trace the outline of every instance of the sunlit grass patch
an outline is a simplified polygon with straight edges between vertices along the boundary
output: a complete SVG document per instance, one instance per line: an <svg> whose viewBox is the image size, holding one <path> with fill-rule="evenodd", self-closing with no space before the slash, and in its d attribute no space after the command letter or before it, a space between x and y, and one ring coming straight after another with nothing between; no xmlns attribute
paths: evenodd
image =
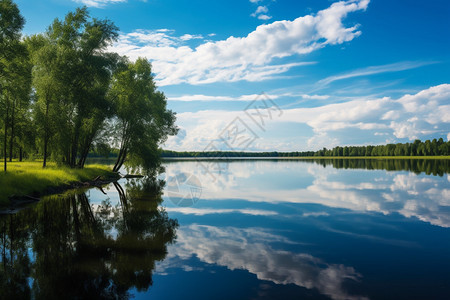
<svg viewBox="0 0 450 300"><path fill-rule="evenodd" d="M58 166L54 163L49 163L46 168L42 168L42 162L10 162L7 167L7 172L0 171L0 206L4 206L8 204L8 198L11 196L29 195L35 192L42 192L49 187L55 187L72 183L78 181L84 181L91 180L98 176L107 176L111 175L111 170L108 166L100 165L89 165L82 169L73 169L66 167Z"/></svg>

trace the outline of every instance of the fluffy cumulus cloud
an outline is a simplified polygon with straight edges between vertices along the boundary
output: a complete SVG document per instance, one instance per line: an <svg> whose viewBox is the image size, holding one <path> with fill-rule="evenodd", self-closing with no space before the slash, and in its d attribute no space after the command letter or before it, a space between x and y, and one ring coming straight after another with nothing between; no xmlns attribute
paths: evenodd
<svg viewBox="0 0 450 300"><path fill-rule="evenodd" d="M98 8L106 6L107 4L111 4L123 2L127 2L127 0L74 0L75 2L84 4L85 5L89 7L96 7Z"/></svg>
<svg viewBox="0 0 450 300"><path fill-rule="evenodd" d="M273 64L274 59L310 53L327 45L341 44L350 41L361 34L356 25L351 27L346 27L342 22L350 12L365 10L368 6L370 0L352 0L333 3L330 7L321 11L314 15L307 15L296 19L292 21L284 20L258 26L255 30L244 37L230 37L226 40L214 41L205 41L193 49L184 42L183 38L188 36L174 37L171 31L145 31L141 30L121 35L119 42L114 45L111 50L134 59L138 57L146 57L152 61L156 75L156 79L159 85L167 85L183 83L197 84L227 81L231 82L240 80L259 81L272 78L277 75L285 72L300 64ZM258 10L262 13L266 9L262 6Z"/></svg>
<svg viewBox="0 0 450 300"><path fill-rule="evenodd" d="M225 111L213 110L194 112L187 112L178 114L178 122L186 134L183 139L177 138L170 138L166 145L167 148L177 150L203 150L209 143L219 140L224 131L237 117L243 120L258 137L255 141L251 150L263 150L268 149L280 151L298 151L311 149L315 150L325 147L333 147L337 145L354 144L363 144L373 140L381 143L403 139L411 140L433 138L439 136L448 136L450 129L450 84L442 84L421 91L415 94L408 94L396 99L387 97L371 99L358 99L340 103L328 104L311 108L302 108L284 109L280 116L272 111L271 119L266 115L264 132L256 126L243 111ZM312 136L307 139L300 133L290 137L290 142L286 144L280 139L278 130L271 132L272 128L287 128L293 124L303 124L311 129ZM191 100L197 97L202 98L198 95L193 97L183 96L178 100ZM282 95L270 95L274 101ZM328 99L322 96L308 96L315 98ZM215 100L226 99L216 95ZM359 134L360 142L353 140ZM245 99L244 95L232 99ZM350 143L346 138L352 138ZM202 97L211 100L206 96ZM272 144L267 144L270 140Z"/></svg>

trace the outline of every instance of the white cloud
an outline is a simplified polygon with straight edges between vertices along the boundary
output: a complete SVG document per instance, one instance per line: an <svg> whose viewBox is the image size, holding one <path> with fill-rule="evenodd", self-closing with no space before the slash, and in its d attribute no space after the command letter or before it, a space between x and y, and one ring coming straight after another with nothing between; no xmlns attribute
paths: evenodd
<svg viewBox="0 0 450 300"><path fill-rule="evenodd" d="M254 14L255 17L258 14L262 13L266 13L268 12L268 8L265 6L258 6Z"/></svg>
<svg viewBox="0 0 450 300"><path fill-rule="evenodd" d="M186 95L174 97L175 96L169 97L168 98L169 100L184 101L252 101L261 95L256 94L244 95L238 97L224 96L215 96L205 95L199 94L201 95ZM265 95L271 99L276 99L280 96L276 95Z"/></svg>
<svg viewBox="0 0 450 300"><path fill-rule="evenodd" d="M258 6L255 12L251 14L252 17L256 17L261 20L268 20L272 18L271 16L267 15L268 11L269 11L267 7L268 6Z"/></svg>
<svg viewBox="0 0 450 300"><path fill-rule="evenodd" d="M274 59L306 54L326 46L344 43L350 41L361 34L356 27L345 27L342 22L349 13L366 9L370 0L352 0L333 3L330 7L313 15L307 15L291 21L279 21L259 26L245 37L230 37L225 40L205 42L194 48L185 45L180 37L173 37L173 33L138 30L134 32L121 35L119 41L110 50L126 55L133 59L140 57L146 57L153 63L157 84L161 86L182 83L197 84L217 82L230 82L243 80L252 81L259 81L269 79L300 64L271 64Z"/></svg>
<svg viewBox="0 0 450 300"><path fill-rule="evenodd" d="M72 0L78 3L81 3L89 7L93 7L100 8L105 6L108 4L120 3L127 2L127 0Z"/></svg>
<svg viewBox="0 0 450 300"><path fill-rule="evenodd" d="M264 14L259 14L257 18L261 20L268 20L272 18L271 16Z"/></svg>
<svg viewBox="0 0 450 300"><path fill-rule="evenodd" d="M331 97L328 95L314 95L302 94L301 97L305 99L323 100L329 99Z"/></svg>
<svg viewBox="0 0 450 300"><path fill-rule="evenodd" d="M194 39L203 39L203 36L201 35L197 35L185 34L180 37L181 40L186 41Z"/></svg>
<svg viewBox="0 0 450 300"><path fill-rule="evenodd" d="M358 138L354 134L359 132L360 144L368 143L372 138L382 144L385 139L392 141L405 138L412 141L417 138L425 139L449 135L450 129L450 84L442 84L419 92L413 95L406 95L398 99L382 98L353 100L342 103L326 104L318 107L304 108L284 109L281 117L266 120L266 132L258 131L258 128L252 127L259 137L253 146L252 150L292 151L317 150L323 147L331 148L337 145L355 144L354 139L350 143L344 138ZM242 111L207 110L207 111L181 113L177 115L178 122L186 131L186 135L183 139L169 138L165 148L176 150L202 150L210 143L219 139L219 135L236 117L240 117L250 126L255 126ZM305 124L312 129L312 136L306 139L301 132L285 141L280 138L278 132L284 126L291 126L295 124ZM193 95L195 96L182 96L174 99L184 101L199 100L212 101L235 100L253 100L254 95L236 97ZM274 95L268 96L275 100L283 95ZM316 96L308 97L327 99L324 95ZM339 137L335 134L342 133Z"/></svg>
<svg viewBox="0 0 450 300"><path fill-rule="evenodd" d="M351 78L371 75L389 72L395 72L407 70L416 68L421 67L427 65L437 63L435 62L422 62L416 61L418 62L400 62L391 64L376 66L372 66L361 69L355 70L348 73L337 75L331 76L321 80L317 83L323 85L327 85L335 81Z"/></svg>

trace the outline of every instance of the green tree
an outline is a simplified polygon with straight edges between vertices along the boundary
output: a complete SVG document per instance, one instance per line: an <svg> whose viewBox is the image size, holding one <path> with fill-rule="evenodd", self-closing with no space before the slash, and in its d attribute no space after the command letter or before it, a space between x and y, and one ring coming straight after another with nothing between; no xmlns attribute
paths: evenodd
<svg viewBox="0 0 450 300"><path fill-rule="evenodd" d="M42 149L43 157L43 167L46 167L48 155L48 147L51 136L55 134L59 125L63 124L64 120L60 120L60 116L63 115L61 110L63 103L58 103L60 99L58 95L62 89L60 81L56 80L57 74L57 46L49 42L51 41L43 35L36 35L25 39L34 65L32 74L33 76L33 85L35 92L36 99L34 107L34 119L37 126L37 131Z"/></svg>
<svg viewBox="0 0 450 300"><path fill-rule="evenodd" d="M3 143L4 169L5 173L7 169L7 149L8 131L13 123L15 115L18 93L21 89L20 85L20 81L24 75L20 60L25 54L24 48L21 42L21 31L25 22L16 4L10 0L0 0L0 105L1 119L3 131ZM11 144L14 138L11 134L10 140ZM13 128L10 132L14 132Z"/></svg>
<svg viewBox="0 0 450 300"><path fill-rule="evenodd" d="M9 92L10 106L9 110L10 114L8 118L9 122L10 135L9 136L9 161L12 161L14 153L13 152L14 146L18 143L17 139L20 135L18 129L20 129L20 122L24 120L26 114L30 103L31 81L31 65L26 47L22 42L17 47L16 57L10 62L11 74L11 79L12 85L7 88Z"/></svg>
<svg viewBox="0 0 450 300"><path fill-rule="evenodd" d="M114 130L114 137L119 149L119 153L113 171L117 172L129 157L132 162L145 168L152 167L159 158L158 146L165 141L168 135L173 135L177 133L177 129L175 125L175 114L166 108L167 104L166 98L162 92L157 91L151 72L151 65L145 58L140 58L134 63L130 62L126 62L124 67L115 73L111 89L111 96L114 100L116 109L115 113L116 117L112 121Z"/></svg>
<svg viewBox="0 0 450 300"><path fill-rule="evenodd" d="M343 156L349 156L349 149L346 145L343 149Z"/></svg>
<svg viewBox="0 0 450 300"><path fill-rule="evenodd" d="M34 52L34 81L38 98L37 110L41 117L40 127L43 134L43 150L45 160L47 156L47 147L50 137L55 140L52 154L71 167L83 167L88 153L98 135L101 131L105 121L111 114L112 109L110 98L106 97L113 71L116 66L118 55L106 52L107 47L117 38L117 27L108 20L100 20L90 17L86 7L67 14L64 20L55 19L45 34L33 38L32 45Z"/></svg>

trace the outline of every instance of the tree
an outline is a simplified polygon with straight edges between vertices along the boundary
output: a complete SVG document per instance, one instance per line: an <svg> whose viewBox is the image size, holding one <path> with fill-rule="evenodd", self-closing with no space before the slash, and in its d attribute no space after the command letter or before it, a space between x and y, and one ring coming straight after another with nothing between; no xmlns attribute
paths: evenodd
<svg viewBox="0 0 450 300"><path fill-rule="evenodd" d="M45 34L33 38L34 60L34 80L38 97L38 112L41 116L41 130L44 134L43 138L44 166L50 137L55 139L54 147L51 152L62 161L72 167L83 167L88 153L96 137L100 133L105 120L112 114L110 99L106 97L112 74L116 65L118 55L106 52L107 47L118 38L117 27L108 20L91 19L85 6L67 14L64 20L55 19Z"/></svg>
<svg viewBox="0 0 450 300"><path fill-rule="evenodd" d="M9 126L10 130L9 149L9 160L11 162L14 154L13 151L15 144L17 144L16 137L18 136L19 122L24 119L28 109L30 100L31 82L31 66L27 50L24 44L21 43L16 46L16 57L9 63L11 71L10 78L12 84L6 88L7 89L10 101L9 106L10 104Z"/></svg>
<svg viewBox="0 0 450 300"><path fill-rule="evenodd" d="M112 120L115 140L119 149L119 153L113 171L117 172L128 158L136 164L147 168L152 167L159 158L158 146L165 141L168 135L173 135L177 133L177 129L175 125L175 114L166 108L167 102L165 95L161 92L157 91L151 72L151 64L145 58L139 58L135 63L129 62L125 62L124 67L116 72L113 79L110 96L115 100L115 113L116 117Z"/></svg>
<svg viewBox="0 0 450 300"><path fill-rule="evenodd" d="M349 156L349 149L346 145L343 150L343 156Z"/></svg>
<svg viewBox="0 0 450 300"><path fill-rule="evenodd" d="M19 43L21 35L21 31L25 22L24 18L20 14L20 12L16 4L11 0L0 0L0 66L0 76L3 77L6 75L3 72L5 59L7 59L14 56L16 43Z"/></svg>
<svg viewBox="0 0 450 300"><path fill-rule="evenodd" d="M35 90L36 100L34 107L34 119L37 125L37 133L41 139L43 156L43 167L46 167L48 155L48 145L51 136L56 133L56 129L62 121L58 122L60 114L58 111L58 100L58 94L61 89L61 83L57 80L53 79L58 75L54 74L57 70L56 66L57 54L57 50L55 45L50 43L49 39L41 35L35 35L26 39L27 46L31 54L31 59L34 65L33 70L33 85Z"/></svg>
<svg viewBox="0 0 450 300"><path fill-rule="evenodd" d="M23 46L20 41L21 35L21 31L25 22L16 4L9 0L0 0L0 88L0 109L2 113L3 133L3 144L4 166L5 173L7 169L7 150L8 130L12 121L11 117L14 116L16 99L19 82L15 83L14 81L23 74L20 67L20 57L24 55ZM13 138L10 139L11 143Z"/></svg>

